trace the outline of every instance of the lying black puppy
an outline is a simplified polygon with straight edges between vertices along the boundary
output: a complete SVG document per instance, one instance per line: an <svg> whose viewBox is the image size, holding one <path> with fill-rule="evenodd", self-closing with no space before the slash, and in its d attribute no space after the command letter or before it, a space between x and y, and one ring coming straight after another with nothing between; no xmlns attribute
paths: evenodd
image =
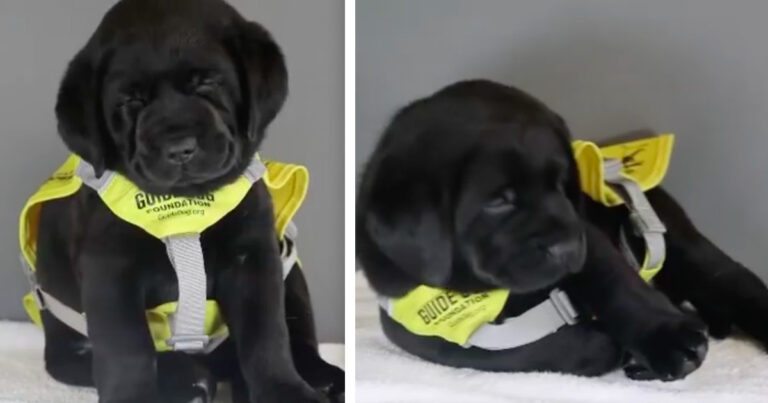
<svg viewBox="0 0 768 403"><path fill-rule="evenodd" d="M271 198L262 180L255 183L234 210L201 234L208 298L217 301L231 337L208 355L189 355L178 352L155 353L144 310L178 298L177 280L163 242L115 216L93 190L84 186L74 195L45 203L40 214L37 275L41 288L65 304L86 314L88 339L43 310L46 370L57 380L76 385L96 385L101 402L167 402L212 401L217 380L231 380L235 402L320 402L343 397L343 372L320 359L307 287L300 269L296 265L284 281ZM107 170L122 174L148 194L169 194L193 197L210 193L240 177L248 167L287 94L287 72L280 49L261 25L244 20L233 8L221 0L123 0L110 10L91 39L71 63L62 82L56 108L60 135L70 150L92 165L97 177Z"/></svg>
<svg viewBox="0 0 768 403"><path fill-rule="evenodd" d="M619 250L619 227L627 218L627 208L608 208L585 197L580 188L568 129L561 118L536 99L516 89L487 81L470 81L454 84L399 111L384 133L363 174L359 191L357 225L357 257L373 289L383 297L398 298L424 284L457 291L420 312L425 323L454 304L461 294L500 289L512 291L495 321L517 316L544 301L555 287L567 292L581 319L536 341L513 348L494 350L457 344L440 337L415 335L381 309L381 319L386 336L403 349L432 362L493 371L553 371L596 376L625 364L625 373L634 379L680 379L696 369L705 357L708 343L705 322L714 337L725 337L738 327L768 348L768 291L759 278L726 255L696 230L680 206L660 187L645 193L666 227L667 258L662 271L654 278L655 288L644 283ZM695 307L699 318L685 313L678 307L687 300Z"/></svg>

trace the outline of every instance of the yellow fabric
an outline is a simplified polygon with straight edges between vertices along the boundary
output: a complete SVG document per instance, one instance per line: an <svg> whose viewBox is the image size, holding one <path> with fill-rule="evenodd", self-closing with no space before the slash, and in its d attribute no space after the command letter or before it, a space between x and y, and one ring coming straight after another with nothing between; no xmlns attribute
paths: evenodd
<svg viewBox="0 0 768 403"><path fill-rule="evenodd" d="M509 290L497 290L479 293L464 294L453 291L421 285L402 297L392 300L390 316L412 333L423 336L437 336L457 344L464 345L473 333L482 325L494 321L503 308L509 294Z"/></svg>
<svg viewBox="0 0 768 403"><path fill-rule="evenodd" d="M402 297L392 300L390 316L412 333L423 336L437 336L457 344L464 345L475 331L483 325L494 321L503 308L509 295L509 290L497 290L473 294L462 294L452 291L421 285ZM667 172L674 142L674 134L665 134L659 136L601 147L592 142L579 140L572 143L573 149L579 172L582 190L595 200L609 207L619 206L625 202L605 183L603 164L604 158L614 158L623 162L622 174L638 183L642 190L646 191L659 185ZM647 253L639 274L647 283L662 269L663 262L655 267L647 267L649 258Z"/></svg>
<svg viewBox="0 0 768 403"><path fill-rule="evenodd" d="M603 159L612 158L622 161L622 174L638 183L643 192L649 190L660 184L666 174L670 161L674 140L674 134L665 134L639 140L600 147L593 142L577 140L572 143L574 154L578 168L582 190L594 200L610 207L621 205L623 201L616 192L605 183L605 176L603 168Z"/></svg>
<svg viewBox="0 0 768 403"><path fill-rule="evenodd" d="M243 177L211 194L198 198L147 195L125 177L115 173L115 179L102 194L102 199L115 215L142 228L155 237L162 237L193 232L200 233L220 219L237 206L251 187L247 179ZM44 202L72 195L80 189L83 181L74 174L81 159L72 153L67 159L25 204L20 215L19 238L22 255L32 270L36 270L36 257L40 209ZM266 160L267 170L262 178L272 198L275 220L275 230L282 240L286 229L305 199L309 183L309 173L305 166ZM170 350L165 341L171 334L169 317L176 309L177 302L170 302L151 309L146 312L150 330L158 351ZM205 330L210 337L226 333L227 329L222 321L216 301L207 301ZM23 305L31 320L42 327L39 311L33 295L29 293L23 297Z"/></svg>

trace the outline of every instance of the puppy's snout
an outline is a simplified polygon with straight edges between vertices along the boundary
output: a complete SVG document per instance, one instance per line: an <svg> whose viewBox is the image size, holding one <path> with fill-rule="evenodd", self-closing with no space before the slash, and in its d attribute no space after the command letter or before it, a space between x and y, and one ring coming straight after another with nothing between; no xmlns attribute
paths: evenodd
<svg viewBox="0 0 768 403"><path fill-rule="evenodd" d="M198 148L197 140L193 137L184 137L184 138L168 141L163 148L163 156L167 162L176 165L181 165L191 160L197 152Z"/></svg>

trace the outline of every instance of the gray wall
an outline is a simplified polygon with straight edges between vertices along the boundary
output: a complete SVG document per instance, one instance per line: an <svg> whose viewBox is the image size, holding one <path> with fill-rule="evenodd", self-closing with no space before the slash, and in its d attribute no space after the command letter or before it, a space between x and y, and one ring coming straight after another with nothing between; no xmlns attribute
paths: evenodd
<svg viewBox="0 0 768 403"><path fill-rule="evenodd" d="M308 1L296 0L234 0L233 4L248 18L259 21L271 31L285 52L289 68L291 93L284 109L270 129L263 153L266 157L307 164L312 174L309 196L297 219L301 232L299 245L314 302L321 341L343 341L344 293L343 242L343 4L341 0ZM0 243L0 319L24 319L19 299L28 289L18 263L17 220L18 212L28 196L64 159L66 152L56 135L53 108L59 80L68 61L87 39L113 1L94 0L42 1L4 0L0 2L0 128L3 132L0 147Z"/></svg>
<svg viewBox="0 0 768 403"><path fill-rule="evenodd" d="M481 0L357 0L357 166L359 172L381 131L397 107L460 79L487 78L515 85L537 96L563 115L577 138L604 139L617 134L646 128L678 134L672 167L664 184L683 204L699 227L727 252L768 280L765 248L768 243L768 119L768 23L768 1L646 0L642 1L552 0L505 1Z"/></svg>

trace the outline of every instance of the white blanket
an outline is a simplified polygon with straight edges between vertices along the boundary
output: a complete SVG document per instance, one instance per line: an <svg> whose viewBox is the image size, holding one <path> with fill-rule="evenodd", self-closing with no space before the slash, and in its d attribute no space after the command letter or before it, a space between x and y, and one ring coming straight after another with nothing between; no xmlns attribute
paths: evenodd
<svg viewBox="0 0 768 403"><path fill-rule="evenodd" d="M90 388L80 388L67 386L57 382L48 376L43 367L43 336L41 331L32 324L13 322L0 322L0 403L65 403L96 402L97 398L94 390ZM344 345L332 344L321 345L321 353L325 359L334 364L343 367L344 363ZM216 402L228 402L226 389Z"/></svg>
<svg viewBox="0 0 768 403"><path fill-rule="evenodd" d="M768 403L768 355L751 343L737 340L711 341L709 354L701 368L683 380L670 383L630 381L620 370L597 379L550 373L502 374L450 368L430 363L403 352L386 339L380 328L376 301L363 276L358 274L356 292L356 403L406 402L413 403L519 402L530 403L714 403Z"/></svg>

